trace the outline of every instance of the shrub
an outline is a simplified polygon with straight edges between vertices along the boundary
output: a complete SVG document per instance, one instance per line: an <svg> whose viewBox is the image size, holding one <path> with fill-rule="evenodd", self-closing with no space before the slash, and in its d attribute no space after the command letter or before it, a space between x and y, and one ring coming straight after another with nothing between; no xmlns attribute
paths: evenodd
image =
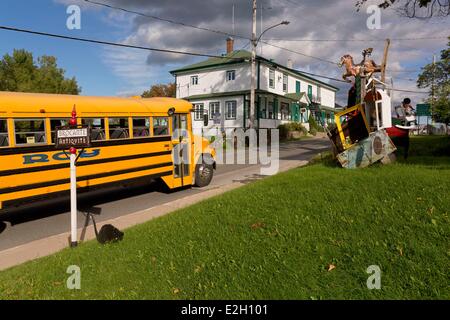
<svg viewBox="0 0 450 320"><path fill-rule="evenodd" d="M310 134L314 136L316 136L318 131L317 130L316 128L311 128L310 130Z"/></svg>
<svg viewBox="0 0 450 320"><path fill-rule="evenodd" d="M303 133L303 135L306 135L307 133L307 129L300 123L295 122L292 122L284 124L278 126L279 131L279 135L281 139L287 139L288 137L288 133L292 131L298 131Z"/></svg>

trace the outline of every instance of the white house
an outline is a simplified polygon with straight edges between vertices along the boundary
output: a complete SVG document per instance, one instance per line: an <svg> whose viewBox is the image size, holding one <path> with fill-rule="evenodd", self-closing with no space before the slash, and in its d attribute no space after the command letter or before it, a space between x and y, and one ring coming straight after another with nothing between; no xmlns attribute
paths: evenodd
<svg viewBox="0 0 450 320"><path fill-rule="evenodd" d="M176 80L176 97L190 101L194 106L193 118L194 128L203 128L203 114L207 113L210 119L208 127L224 129L235 128L245 128L248 124L250 97L251 71L251 53L243 50L233 51L233 39L229 38L227 42L227 54L220 58L211 58L204 61L171 71ZM258 128L276 128L282 123L294 121L306 124L311 111L317 111L319 105L322 118L331 123L335 117L331 116L337 111L335 107L335 99L338 88L308 76L292 68L292 64L289 60L287 67L272 60L257 56L256 61L256 72L257 76L255 106ZM317 117L317 113L313 112L313 116Z"/></svg>

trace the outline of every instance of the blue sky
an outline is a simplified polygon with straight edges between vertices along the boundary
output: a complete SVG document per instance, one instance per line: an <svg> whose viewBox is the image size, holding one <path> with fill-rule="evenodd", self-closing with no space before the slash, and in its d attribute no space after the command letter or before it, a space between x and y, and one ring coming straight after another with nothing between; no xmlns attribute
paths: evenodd
<svg viewBox="0 0 450 320"><path fill-rule="evenodd" d="M218 54L225 53L225 36L166 23L88 4L81 0L1 0L0 5L0 24L15 27L66 35L92 38L135 45ZM166 83L173 80L169 71L199 59L177 55L150 54L146 51L116 48L23 34L0 30L0 55L11 53L16 47L31 51L36 58L42 54L57 56L59 66L65 69L69 77L75 76L82 88L82 95L137 95L155 83ZM264 28L286 19L291 22L288 26L271 30L265 37L286 39L299 38L332 39L372 39L445 36L450 35L450 18L422 20L401 17L393 10L385 10L382 14L382 29L370 30L366 27L367 14L364 9L357 14L354 7L356 0L318 0L312 1L260 0L264 8ZM250 1L222 0L98 0L103 2L134 10L227 32L231 32L231 7L235 4L235 33L250 36L251 20ZM414 79L421 67L432 60L432 54L438 54L446 45L448 41L444 38L415 41L393 41L389 54L388 69L393 71L389 76L394 78L395 87L410 90L417 90ZM361 50L369 45L374 47L374 60L380 63L384 42L281 42L277 45L318 57L338 62L340 56L350 52L359 62ZM265 45L264 56L285 65L288 59L294 60L294 68L340 78L343 70L333 65ZM81 30L67 30L66 23L68 16L66 10L69 4L81 5ZM343 103L348 89L346 84L330 82L342 89L338 95L338 102ZM417 103L427 96L422 94L410 94ZM235 48L239 48L246 44L244 40L236 39ZM416 70L410 74L404 70ZM403 97L399 93L398 100Z"/></svg>

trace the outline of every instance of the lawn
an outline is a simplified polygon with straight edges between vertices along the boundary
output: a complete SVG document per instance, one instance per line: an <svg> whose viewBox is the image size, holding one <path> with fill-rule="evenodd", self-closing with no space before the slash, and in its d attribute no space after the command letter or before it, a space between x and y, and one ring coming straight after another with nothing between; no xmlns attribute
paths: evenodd
<svg viewBox="0 0 450 320"><path fill-rule="evenodd" d="M125 239L120 243L102 246L93 241L85 243L75 249L66 249L59 253L0 272L0 299L69 299L73 298L116 299L450 299L450 142L449 138L430 137L411 139L411 159L388 166L379 165L360 170L344 170L323 162L292 170L248 185L125 231ZM81 290L67 290L66 284L68 265L78 265L81 269ZM381 267L381 290L369 290L365 284L369 275L365 271L371 264Z"/></svg>

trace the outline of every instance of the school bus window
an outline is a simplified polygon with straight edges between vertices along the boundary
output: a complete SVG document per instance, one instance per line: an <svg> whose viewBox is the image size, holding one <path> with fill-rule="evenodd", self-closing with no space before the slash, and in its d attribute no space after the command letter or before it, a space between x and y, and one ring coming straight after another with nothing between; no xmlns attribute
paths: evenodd
<svg viewBox="0 0 450 320"><path fill-rule="evenodd" d="M105 130L105 123L103 118L84 118L86 119L82 119L82 125L86 125L91 127L91 141L99 141L104 140L106 139Z"/></svg>
<svg viewBox="0 0 450 320"><path fill-rule="evenodd" d="M66 119L52 119L50 120L51 130L52 143L55 143L56 139L56 128L59 127L68 126L69 124L69 120L68 118Z"/></svg>
<svg viewBox="0 0 450 320"><path fill-rule="evenodd" d="M149 118L133 118L133 137L146 137L150 135L150 123Z"/></svg>
<svg viewBox="0 0 450 320"><path fill-rule="evenodd" d="M3 119L0 119L0 147L5 147L9 146L9 142L7 126L7 120Z"/></svg>
<svg viewBox="0 0 450 320"><path fill-rule="evenodd" d="M168 121L168 117L153 117L153 135L156 136L168 135L169 133Z"/></svg>
<svg viewBox="0 0 450 320"><path fill-rule="evenodd" d="M15 134L15 138L16 144L20 145L27 144L43 144L47 142L46 134L45 129L45 119L22 119L20 120L15 120L14 122Z"/></svg>
<svg viewBox="0 0 450 320"><path fill-rule="evenodd" d="M125 139L129 138L129 125L128 118L109 118L108 121L109 125L109 129L110 139Z"/></svg>

